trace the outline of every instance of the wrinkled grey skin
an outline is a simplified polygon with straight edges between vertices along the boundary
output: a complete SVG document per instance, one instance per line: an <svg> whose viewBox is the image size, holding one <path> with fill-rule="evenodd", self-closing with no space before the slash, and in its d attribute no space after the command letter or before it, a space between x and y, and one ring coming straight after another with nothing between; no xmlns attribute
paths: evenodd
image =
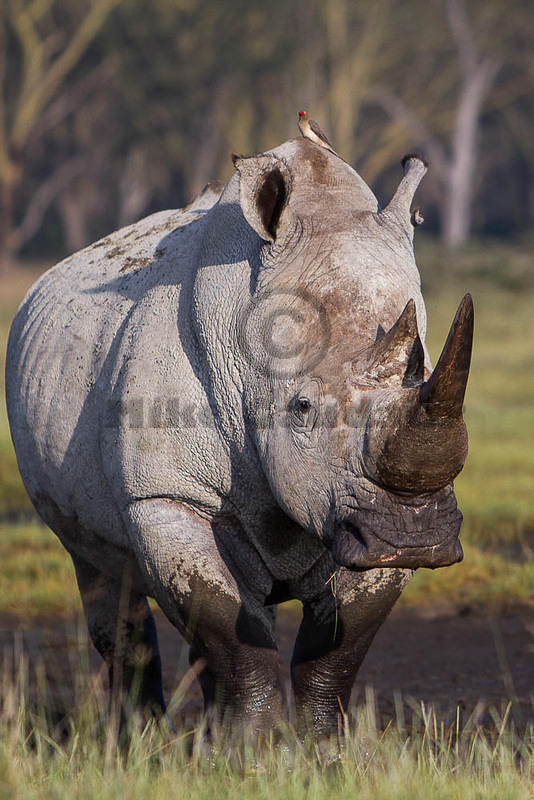
<svg viewBox="0 0 534 800"><path fill-rule="evenodd" d="M424 345L425 310L413 253L408 203L426 168L413 157L396 201L379 214L375 195L345 161L301 138L255 158L236 159L236 172L224 188L210 187L186 210L161 212L117 232L59 264L44 275L27 294L12 326L7 357L7 397L10 423L21 474L35 507L72 555L92 640L110 667L112 681L124 691L140 686L135 702L164 709L155 626L145 598L152 595L175 626L191 643L191 660L198 663L206 704L257 729L269 727L282 713L273 607L287 598L300 598L304 611L291 671L300 726L311 725L318 736L337 730L340 707L347 705L355 674L374 635L416 567L452 563L462 557L457 538L460 522L451 482L463 463L464 449L435 481L431 475L445 457L442 442L423 468L400 464L389 489L382 478L396 448L387 437L398 429L397 410L418 392L431 367ZM405 327L394 342L384 337L413 298L398 327ZM451 428L462 439L461 422ZM133 677L144 667L141 683Z"/></svg>

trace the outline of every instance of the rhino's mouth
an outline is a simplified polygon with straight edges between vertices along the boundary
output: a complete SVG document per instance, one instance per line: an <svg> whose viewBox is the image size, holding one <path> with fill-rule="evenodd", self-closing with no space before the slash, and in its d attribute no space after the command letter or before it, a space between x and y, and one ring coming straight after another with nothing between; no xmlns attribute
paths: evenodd
<svg viewBox="0 0 534 800"><path fill-rule="evenodd" d="M453 493L443 490L424 503L416 504L396 502L396 509L385 508L381 514L379 509L362 507L347 514L336 526L331 548L334 559L339 565L352 569L369 569L379 567L435 568L450 565L463 559L463 551L458 536L462 520L462 516L456 505Z"/></svg>

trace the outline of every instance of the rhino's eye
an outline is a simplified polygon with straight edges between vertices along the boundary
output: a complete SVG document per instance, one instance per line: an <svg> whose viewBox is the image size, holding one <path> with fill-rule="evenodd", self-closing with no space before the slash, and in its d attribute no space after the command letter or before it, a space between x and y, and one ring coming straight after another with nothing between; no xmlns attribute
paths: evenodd
<svg viewBox="0 0 534 800"><path fill-rule="evenodd" d="M305 396L295 396L290 405L290 409L292 412L290 416L290 426L295 434L303 434L307 437L310 437L312 432L316 425L317 419L316 408L312 400Z"/></svg>

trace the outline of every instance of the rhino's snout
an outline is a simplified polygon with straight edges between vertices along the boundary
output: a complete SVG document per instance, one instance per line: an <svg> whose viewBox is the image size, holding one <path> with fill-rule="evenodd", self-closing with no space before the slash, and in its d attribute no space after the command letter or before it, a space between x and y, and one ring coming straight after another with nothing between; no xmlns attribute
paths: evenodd
<svg viewBox="0 0 534 800"><path fill-rule="evenodd" d="M454 502L437 514L433 502L416 510L415 506L405 517L401 514L404 524L392 529L387 525L388 517L361 508L337 524L331 548L333 557L337 563L350 569L368 569L380 567L431 568L447 566L462 560L463 552L458 536L463 516Z"/></svg>

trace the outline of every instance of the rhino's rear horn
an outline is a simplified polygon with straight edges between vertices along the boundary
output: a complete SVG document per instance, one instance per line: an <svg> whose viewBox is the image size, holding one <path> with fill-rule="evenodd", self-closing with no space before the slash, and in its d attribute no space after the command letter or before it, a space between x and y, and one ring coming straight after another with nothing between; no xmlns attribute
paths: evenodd
<svg viewBox="0 0 534 800"><path fill-rule="evenodd" d="M474 312L472 299L470 294L466 294L460 304L452 324L445 344L437 364L431 376L421 388L420 399L428 417L433 420L446 419L453 419L461 416L471 359L474 319Z"/></svg>
<svg viewBox="0 0 534 800"><path fill-rule="evenodd" d="M418 331L415 300L410 299L396 322L387 333L382 332L366 355L367 363L362 367L358 365L360 373L373 380L385 381L393 376L401 377L404 385L413 385L422 381L424 374L424 352Z"/></svg>

